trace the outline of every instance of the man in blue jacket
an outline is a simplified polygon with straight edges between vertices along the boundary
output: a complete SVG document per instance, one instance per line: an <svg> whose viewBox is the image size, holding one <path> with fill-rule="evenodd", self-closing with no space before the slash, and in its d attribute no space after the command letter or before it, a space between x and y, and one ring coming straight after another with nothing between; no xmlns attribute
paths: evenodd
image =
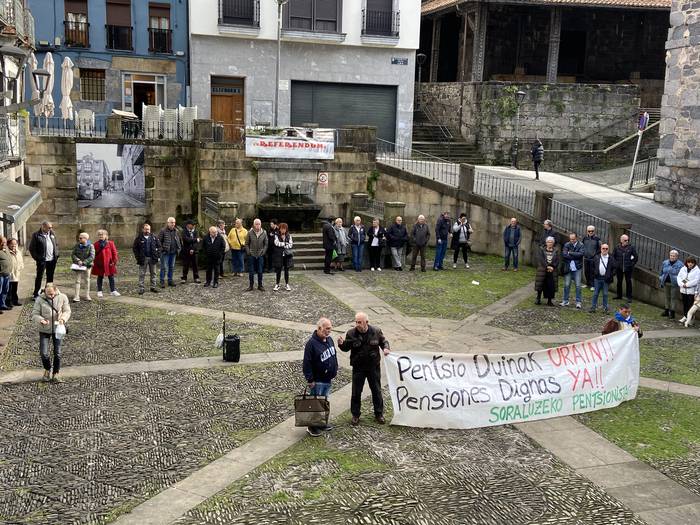
<svg viewBox="0 0 700 525"><path fill-rule="evenodd" d="M304 350L303 371L311 395L326 396L330 393L332 380L337 375L338 365L335 345L331 336L332 324L328 318L319 318L317 328L307 342ZM319 437L323 430L330 431L333 427L328 425L322 428L308 426L307 431L312 437Z"/></svg>
<svg viewBox="0 0 700 525"><path fill-rule="evenodd" d="M516 218L511 218L510 223L504 230L503 235L505 250L503 271L508 271L511 254L513 259L513 271L518 271L518 253L521 240L521 230Z"/></svg>
<svg viewBox="0 0 700 525"><path fill-rule="evenodd" d="M433 269L434 271L443 270L443 262L448 246L448 238L451 227L451 221L449 213L446 211L441 214L436 223L435 229L436 237L436 251Z"/></svg>
<svg viewBox="0 0 700 525"><path fill-rule="evenodd" d="M581 277L583 265L584 251L584 246L578 239L576 233L569 233L569 241L564 246L562 250L563 269L564 277L564 296L560 306L569 306L569 301L570 289L572 278L575 284L576 309L582 309L581 284L582 280Z"/></svg>

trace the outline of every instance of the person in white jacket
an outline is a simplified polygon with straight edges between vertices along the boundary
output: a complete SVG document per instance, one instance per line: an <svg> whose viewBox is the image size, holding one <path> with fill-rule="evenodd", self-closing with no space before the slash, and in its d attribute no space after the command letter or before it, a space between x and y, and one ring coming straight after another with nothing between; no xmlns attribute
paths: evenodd
<svg viewBox="0 0 700 525"><path fill-rule="evenodd" d="M695 295L700 288L700 270L697 265L697 260L691 256L686 258L684 267L679 272L677 279L678 284L683 306L683 318L678 321L681 323L685 323L687 319L688 313L693 305Z"/></svg>
<svg viewBox="0 0 700 525"><path fill-rule="evenodd" d="M21 251L18 247L18 243L17 239L10 239L8 242L8 251L12 264L10 274L10 284L8 300L13 306L20 306L23 304L19 301L18 288L22 270L23 272L24 266L23 257Z"/></svg>

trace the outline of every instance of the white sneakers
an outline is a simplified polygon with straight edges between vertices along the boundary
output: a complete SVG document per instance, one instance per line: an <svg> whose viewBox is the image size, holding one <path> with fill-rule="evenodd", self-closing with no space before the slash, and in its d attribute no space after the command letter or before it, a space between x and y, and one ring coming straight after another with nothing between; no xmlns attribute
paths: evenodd
<svg viewBox="0 0 700 525"><path fill-rule="evenodd" d="M371 271L374 272L375 270L374 266L373 268L372 266Z"/></svg>
<svg viewBox="0 0 700 525"><path fill-rule="evenodd" d="M103 298L103 293L102 291L98 291L97 293L97 297L99 298Z"/></svg>
<svg viewBox="0 0 700 525"><path fill-rule="evenodd" d="M457 268L457 264L455 263L453 263L452 268L455 269Z"/></svg>
<svg viewBox="0 0 700 525"><path fill-rule="evenodd" d="M278 284L276 284L273 289L273 291L279 291L280 287L280 285Z"/></svg>
<svg viewBox="0 0 700 525"><path fill-rule="evenodd" d="M286 284L285 289L287 291L291 291L291 286L290 288L289 284Z"/></svg>
<svg viewBox="0 0 700 525"><path fill-rule="evenodd" d="M465 268L468 269L470 268L470 265L467 263L465 263Z"/></svg>
<svg viewBox="0 0 700 525"><path fill-rule="evenodd" d="M377 268L377 271L381 272L383 270L381 268Z"/></svg>
<svg viewBox="0 0 700 525"><path fill-rule="evenodd" d="M80 302L80 298L79 296L75 296L73 299L73 302Z"/></svg>
<svg viewBox="0 0 700 525"><path fill-rule="evenodd" d="M121 294L117 291L115 290L111 292L111 295L117 297L121 296Z"/></svg>
<svg viewBox="0 0 700 525"><path fill-rule="evenodd" d="M687 320L685 316L683 317L679 320L679 323L684 324Z"/></svg>
<svg viewBox="0 0 700 525"><path fill-rule="evenodd" d="M118 297L122 295L118 292L118 291L114 290L109 294L115 297ZM104 296L103 292L102 291L98 291L97 293L97 297L99 298L103 298Z"/></svg>

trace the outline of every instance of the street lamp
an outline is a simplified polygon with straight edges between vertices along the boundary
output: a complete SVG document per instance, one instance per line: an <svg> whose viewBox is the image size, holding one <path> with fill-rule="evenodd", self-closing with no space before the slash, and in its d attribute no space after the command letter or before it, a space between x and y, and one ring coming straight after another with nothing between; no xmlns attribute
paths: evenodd
<svg viewBox="0 0 700 525"><path fill-rule="evenodd" d="M37 89L39 92L39 100L43 99L44 93L45 93L50 75L50 72L44 69L35 69L32 73Z"/></svg>
<svg viewBox="0 0 700 525"><path fill-rule="evenodd" d="M278 5L277 44L277 55L275 73L275 89L274 112L273 124L276 129L278 127L279 101L280 66L281 56L281 42L282 20L282 15L283 7L289 0L276 0Z"/></svg>
<svg viewBox="0 0 700 525"><path fill-rule="evenodd" d="M517 169L518 165L517 166L518 160L517 158L518 154L518 133L520 113L520 107L526 97L526 93L522 90L518 90L515 94L516 108L516 117L514 130L513 135L512 147L511 154L511 166Z"/></svg>
<svg viewBox="0 0 700 525"><path fill-rule="evenodd" d="M416 61L418 65L418 82L419 98L418 96L419 102L419 107L422 107L422 67L426 61L427 57L424 53L418 53L416 56Z"/></svg>

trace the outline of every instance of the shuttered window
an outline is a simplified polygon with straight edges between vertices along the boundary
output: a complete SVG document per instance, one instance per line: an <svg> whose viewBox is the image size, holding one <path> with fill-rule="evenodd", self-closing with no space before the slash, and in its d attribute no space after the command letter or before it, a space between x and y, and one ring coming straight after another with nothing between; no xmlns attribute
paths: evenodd
<svg viewBox="0 0 700 525"><path fill-rule="evenodd" d="M291 29L325 32L340 32L342 7L342 0L296 0L285 5L284 28Z"/></svg>
<svg viewBox="0 0 700 525"><path fill-rule="evenodd" d="M130 0L108 0L106 5L107 9L106 11L107 15L107 25L118 26L131 26L131 4Z"/></svg>
<svg viewBox="0 0 700 525"><path fill-rule="evenodd" d="M70 13L75 14L82 14L87 16L88 12L87 0L65 0L64 4L65 12L66 14Z"/></svg>

